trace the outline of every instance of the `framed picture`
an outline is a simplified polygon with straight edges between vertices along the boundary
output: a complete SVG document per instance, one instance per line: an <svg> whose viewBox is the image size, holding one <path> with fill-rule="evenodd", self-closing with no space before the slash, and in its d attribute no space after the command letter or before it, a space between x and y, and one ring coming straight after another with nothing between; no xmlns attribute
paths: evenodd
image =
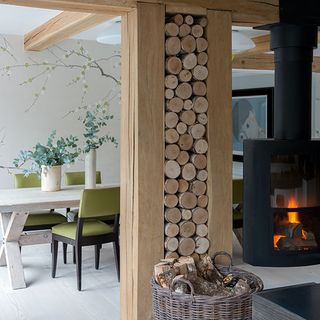
<svg viewBox="0 0 320 320"><path fill-rule="evenodd" d="M272 138L273 134L273 90L272 86L267 88L261 88L238 90L234 90L232 100L233 124L232 128L233 130L233 161L243 162L243 141L247 139L257 139Z"/></svg>

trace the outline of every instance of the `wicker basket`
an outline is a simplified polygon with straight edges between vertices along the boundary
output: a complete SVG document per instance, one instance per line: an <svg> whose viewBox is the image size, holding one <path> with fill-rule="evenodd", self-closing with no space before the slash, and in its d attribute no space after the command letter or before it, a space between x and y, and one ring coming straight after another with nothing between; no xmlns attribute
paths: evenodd
<svg viewBox="0 0 320 320"><path fill-rule="evenodd" d="M189 285L191 290L191 294L178 293L174 292L170 289L163 288L157 284L153 277L151 281L153 296L153 312L154 320L241 320L252 319L252 300L251 293L263 290L263 283L261 279L252 273L236 268L232 267L230 262L230 267L225 267L216 265L220 272L225 275L232 273L233 275L246 280L251 289L249 293L233 297L225 298L216 298L208 296L199 295L195 295L192 285L188 280L180 279ZM226 254L219 252L214 256L214 260L217 255Z"/></svg>

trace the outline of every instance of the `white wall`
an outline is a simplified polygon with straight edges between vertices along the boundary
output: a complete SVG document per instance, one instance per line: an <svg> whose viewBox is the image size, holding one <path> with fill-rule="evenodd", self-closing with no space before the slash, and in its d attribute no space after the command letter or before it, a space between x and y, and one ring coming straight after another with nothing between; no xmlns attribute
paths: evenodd
<svg viewBox="0 0 320 320"><path fill-rule="evenodd" d="M3 143L0 147L0 166L12 166L12 161L21 149L29 149L38 142L45 143L50 132L56 128L58 136L65 136L71 134L82 137L82 124L78 119L81 112L73 113L65 117L69 110L73 110L82 105L93 105L109 94L109 97L115 96L110 105L110 111L114 116L108 128L109 133L119 141L120 137L120 121L119 88L113 81L101 75L98 69L90 68L86 69L84 78L81 78L81 71L78 67L70 68L63 65L83 65L84 59L74 55L66 59L64 51L54 47L51 54L48 50L41 52L24 52L23 47L23 37L18 36L0 35L0 46L10 51L0 50L0 139L3 139ZM82 45L93 59L99 59L99 63L105 72L114 76L119 79L119 58L115 57L109 60L105 59L118 53L119 47L103 45L93 41L81 41L80 45L77 40L68 40L59 45L65 50L79 50L79 46ZM106 144L98 150L97 169L102 171L103 183L119 183L119 146L116 150L111 144ZM13 176L5 169L0 169L0 188L8 188L13 187ZM84 162L80 160L64 170L73 171L84 170ZM57 64L63 66L57 67L49 72L43 62ZM37 93L41 93L37 102L28 112L26 110L32 105ZM82 104L81 100L85 86L88 86L87 93ZM72 85L68 84L80 76L80 81ZM30 83L30 78L35 77L42 72L45 72ZM10 76L6 74L6 66L11 66L9 70ZM38 66L30 66L35 63ZM20 84L27 81L25 85Z"/></svg>

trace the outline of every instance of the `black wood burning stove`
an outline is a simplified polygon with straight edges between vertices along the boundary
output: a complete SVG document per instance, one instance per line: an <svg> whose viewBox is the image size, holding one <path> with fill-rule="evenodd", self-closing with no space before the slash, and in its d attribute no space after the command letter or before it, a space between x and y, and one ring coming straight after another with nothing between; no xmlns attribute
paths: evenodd
<svg viewBox="0 0 320 320"><path fill-rule="evenodd" d="M244 261L253 265L274 266L296 266L320 263L320 141L311 140L311 95L313 50L317 45L317 26L304 24L280 23L269 27L271 31L271 48L275 54L274 127L274 139L260 140L245 140L244 145L244 227L243 231L244 243Z"/></svg>

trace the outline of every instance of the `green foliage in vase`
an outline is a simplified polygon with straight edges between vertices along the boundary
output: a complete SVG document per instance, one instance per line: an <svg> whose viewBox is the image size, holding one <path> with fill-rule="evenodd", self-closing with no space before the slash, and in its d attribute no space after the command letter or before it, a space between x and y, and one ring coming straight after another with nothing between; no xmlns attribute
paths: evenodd
<svg viewBox="0 0 320 320"><path fill-rule="evenodd" d="M18 154L17 158L14 159L13 163L16 168L20 168L27 163L31 163L28 168L24 169L24 173L28 174L32 172L41 172L41 166L56 166L66 164L72 164L79 155L81 151L77 144L78 138L71 135L65 138L63 137L56 139L56 131L54 130L49 136L46 145L38 143L35 146L32 150L22 151Z"/></svg>

